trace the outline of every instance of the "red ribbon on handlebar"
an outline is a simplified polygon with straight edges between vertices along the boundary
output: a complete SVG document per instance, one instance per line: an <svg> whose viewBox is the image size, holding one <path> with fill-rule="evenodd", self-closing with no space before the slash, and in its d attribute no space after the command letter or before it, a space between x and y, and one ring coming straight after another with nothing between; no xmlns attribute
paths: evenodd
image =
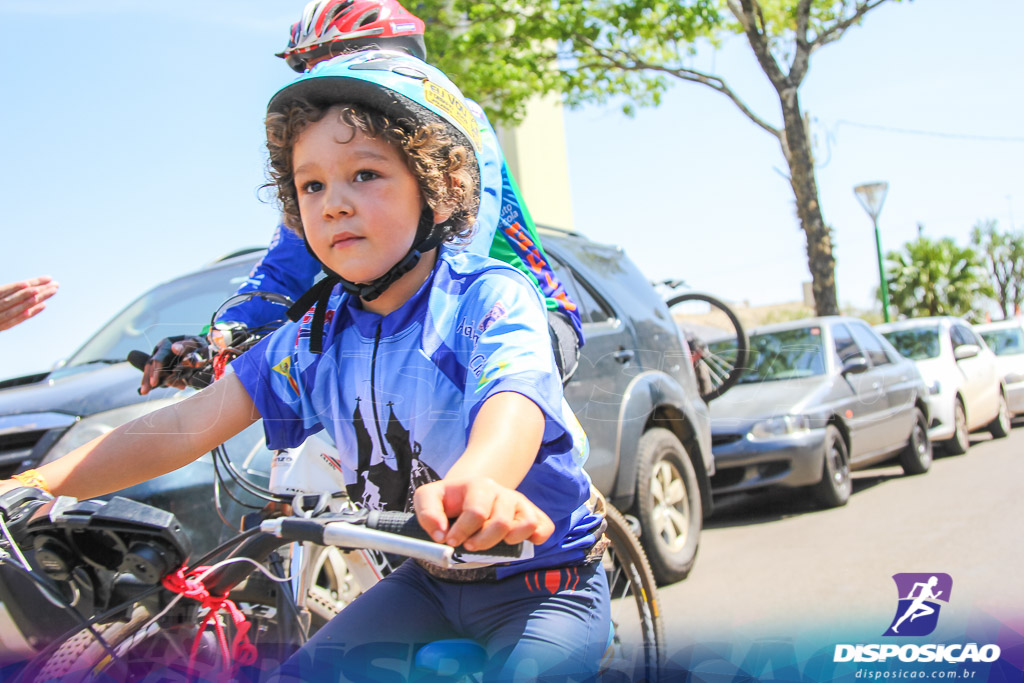
<svg viewBox="0 0 1024 683"><path fill-rule="evenodd" d="M257 650L247 636L251 626L245 616L227 596L212 596L200 577L211 568L202 566L186 571L185 566L164 578L162 584L169 591L200 602L202 607L207 608L208 612L198 631L191 650L188 666L190 671L194 669L195 661L202 636L208 623L213 622L223 661L228 665L227 678L232 679L236 666L253 664L257 657ZM226 610L231 617L236 629L236 633L229 649L223 627L215 615L221 610Z"/></svg>

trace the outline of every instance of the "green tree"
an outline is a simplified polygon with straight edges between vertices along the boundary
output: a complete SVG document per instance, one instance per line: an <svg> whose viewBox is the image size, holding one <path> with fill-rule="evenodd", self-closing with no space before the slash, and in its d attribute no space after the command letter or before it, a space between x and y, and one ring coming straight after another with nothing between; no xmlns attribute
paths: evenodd
<svg viewBox="0 0 1024 683"><path fill-rule="evenodd" d="M945 315L974 318L979 314L976 308L985 297L991 296L992 292L980 255L969 247L959 247L950 237L934 240L922 235L915 240L905 243L901 251L889 251L886 256L886 274L891 305L901 314L910 317Z"/></svg>
<svg viewBox="0 0 1024 683"><path fill-rule="evenodd" d="M971 241L982 253L994 290L994 298L999 305L1004 318L1013 315L1024 302L1024 234L1010 231L1000 232L997 227L997 221L991 219L984 221L980 221L972 228Z"/></svg>
<svg viewBox="0 0 1024 683"><path fill-rule="evenodd" d="M482 101L493 118L512 121L523 115L526 101L535 94L561 93L569 105L604 102L625 97L627 114L636 106L657 106L669 84L681 81L706 86L728 98L748 119L777 140L789 168L789 179L801 228L805 236L817 314L838 314L831 231L824 221L818 195L808 124L798 94L808 73L813 52L838 39L886 0L461 0L423 0L413 6L428 22L427 39L431 58L452 75L470 96ZM718 46L730 34L742 34L778 96L779 113L759 114L722 76L692 67L689 59L703 43Z"/></svg>

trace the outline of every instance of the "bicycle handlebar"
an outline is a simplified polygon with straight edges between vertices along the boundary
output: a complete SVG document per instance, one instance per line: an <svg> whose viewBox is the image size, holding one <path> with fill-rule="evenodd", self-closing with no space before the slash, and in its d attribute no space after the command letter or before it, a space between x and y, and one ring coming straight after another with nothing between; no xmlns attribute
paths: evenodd
<svg viewBox="0 0 1024 683"><path fill-rule="evenodd" d="M322 545L345 547L365 547L429 562L448 568L454 565L453 557L455 549L449 546L384 532L348 522L338 521L323 523L316 520L292 519L275 519L266 521L261 524L261 531L289 540L298 541L309 541Z"/></svg>
<svg viewBox="0 0 1024 683"><path fill-rule="evenodd" d="M448 568L456 567L463 563L485 561L489 562L519 559L532 555L532 544L525 542L512 545L500 543L484 551L471 551L462 546L455 548L433 542L420 525L413 513L390 511L368 511L364 520L354 523L329 517L317 519L279 518L262 522L261 531L289 541L307 541L323 545L359 548L370 548L426 561Z"/></svg>

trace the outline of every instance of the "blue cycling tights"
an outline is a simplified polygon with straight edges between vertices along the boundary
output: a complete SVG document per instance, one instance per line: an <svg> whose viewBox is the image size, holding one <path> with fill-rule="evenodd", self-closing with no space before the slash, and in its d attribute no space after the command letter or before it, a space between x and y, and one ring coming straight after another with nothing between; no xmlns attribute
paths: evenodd
<svg viewBox="0 0 1024 683"><path fill-rule="evenodd" d="M418 677L413 665L416 651L425 644L443 639L471 638L486 650L483 681L519 681L572 682L593 680L608 644L610 628L609 595L606 576L600 561L584 565L526 572L494 582L458 583L435 579L413 561L408 561L354 601L283 665L274 681L337 682L341 681L404 682ZM451 680L474 671L456 671L461 666L476 666L471 658L457 659L449 663L455 668Z"/></svg>

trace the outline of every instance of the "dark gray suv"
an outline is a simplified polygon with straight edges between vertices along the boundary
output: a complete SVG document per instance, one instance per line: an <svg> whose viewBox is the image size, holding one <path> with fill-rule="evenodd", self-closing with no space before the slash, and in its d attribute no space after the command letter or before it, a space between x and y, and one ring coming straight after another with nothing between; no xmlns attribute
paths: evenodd
<svg viewBox="0 0 1024 683"><path fill-rule="evenodd" d="M586 340L578 371L566 388L566 396L589 436L591 453L586 467L596 485L616 507L636 517L641 538L659 583L684 579L695 561L703 517L710 513L710 476L713 470L707 407L699 397L688 353L663 301L621 249L592 242L577 234L544 229L544 245L557 275L580 306ZM141 374L123 360L131 349L150 350L162 337L196 333L245 278L262 251L252 250L220 260L198 271L153 288L122 311L53 372L0 382L0 478L53 459L122 423L182 398L187 393L164 388L142 398L136 392ZM208 456L184 468L128 490L125 495L171 510L191 530L196 548L210 547L232 530L213 513L213 464ZM226 445L235 465L265 484L271 455L262 445L262 429L256 424ZM220 505L222 517L234 526L246 508L225 497Z"/></svg>

